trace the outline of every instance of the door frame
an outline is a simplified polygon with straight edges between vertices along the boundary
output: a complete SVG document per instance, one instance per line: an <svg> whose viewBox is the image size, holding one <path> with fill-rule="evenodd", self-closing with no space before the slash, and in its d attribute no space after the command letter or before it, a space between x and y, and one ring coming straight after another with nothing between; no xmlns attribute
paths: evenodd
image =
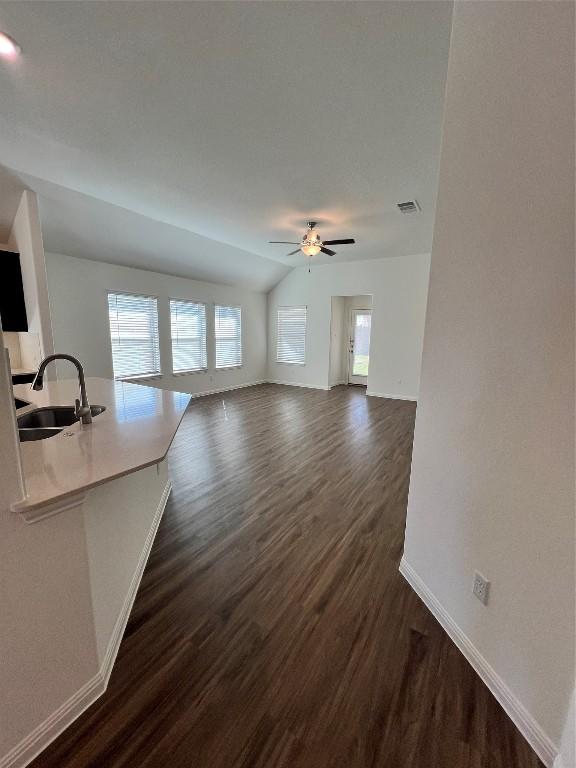
<svg viewBox="0 0 576 768"><path fill-rule="evenodd" d="M356 314L368 314L372 317L372 308L367 308L353 307L350 311L348 321L348 328L346 348L347 360L347 385L354 385L367 386L367 376L355 376L352 374L353 366L353 346L354 342L355 320ZM370 348L371 346L371 326L370 328Z"/></svg>

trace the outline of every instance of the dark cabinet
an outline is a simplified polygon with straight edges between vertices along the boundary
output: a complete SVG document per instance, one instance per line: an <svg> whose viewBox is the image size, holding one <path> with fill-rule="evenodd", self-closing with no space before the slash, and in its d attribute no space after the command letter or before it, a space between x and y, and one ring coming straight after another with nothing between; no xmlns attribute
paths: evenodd
<svg viewBox="0 0 576 768"><path fill-rule="evenodd" d="M24 374L12 374L12 383L15 384L28 383L32 383L35 377L35 373L28 373Z"/></svg>
<svg viewBox="0 0 576 768"><path fill-rule="evenodd" d="M3 331L28 331L28 326L21 271L20 258L19 253L0 251L0 314Z"/></svg>

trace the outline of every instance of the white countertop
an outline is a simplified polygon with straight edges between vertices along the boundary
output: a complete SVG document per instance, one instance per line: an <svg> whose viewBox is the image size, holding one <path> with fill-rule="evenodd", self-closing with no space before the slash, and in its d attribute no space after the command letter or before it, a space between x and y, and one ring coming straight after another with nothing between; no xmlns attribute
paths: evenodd
<svg viewBox="0 0 576 768"><path fill-rule="evenodd" d="M27 495L25 499L12 506L14 510L24 512L71 497L105 482L160 462L165 458L191 396L184 394L141 385L98 378L88 378L85 384L90 405L106 405L106 411L94 417L91 425L75 423L53 437L37 441L20 443L24 479ZM72 405L79 394L78 379L46 382L42 391L32 391L29 384L20 384L13 387L15 396L31 403L30 407L17 410L18 417L37 407L57 405Z"/></svg>

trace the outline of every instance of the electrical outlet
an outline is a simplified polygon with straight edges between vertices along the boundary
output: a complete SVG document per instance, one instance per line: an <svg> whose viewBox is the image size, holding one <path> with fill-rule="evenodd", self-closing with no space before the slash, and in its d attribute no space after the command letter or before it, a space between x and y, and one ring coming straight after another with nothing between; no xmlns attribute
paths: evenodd
<svg viewBox="0 0 576 768"><path fill-rule="evenodd" d="M473 590L473 594L485 605L487 605L489 596L490 582L477 571L474 573Z"/></svg>

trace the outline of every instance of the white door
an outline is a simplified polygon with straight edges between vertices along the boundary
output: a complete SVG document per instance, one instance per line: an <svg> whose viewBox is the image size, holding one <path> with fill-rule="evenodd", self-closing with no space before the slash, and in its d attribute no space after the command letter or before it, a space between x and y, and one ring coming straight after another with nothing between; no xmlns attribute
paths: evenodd
<svg viewBox="0 0 576 768"><path fill-rule="evenodd" d="M351 318L349 338L349 354L348 381L352 384L366 385L369 366L369 357L371 322L371 310L366 310L354 309L351 314Z"/></svg>

